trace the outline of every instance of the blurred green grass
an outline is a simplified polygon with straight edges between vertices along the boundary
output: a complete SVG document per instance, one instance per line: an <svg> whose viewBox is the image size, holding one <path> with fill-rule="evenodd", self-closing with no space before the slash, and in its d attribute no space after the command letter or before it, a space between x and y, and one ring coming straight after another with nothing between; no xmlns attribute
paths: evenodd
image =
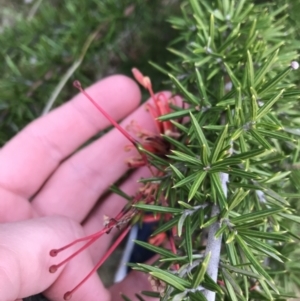
<svg viewBox="0 0 300 301"><path fill-rule="evenodd" d="M105 76L116 73L122 73L131 76L130 70L133 66L137 67L152 78L155 90L162 89L162 74L148 64L149 59L163 65L171 58L171 54L166 51L166 47L175 36L174 32L166 21L167 17L179 11L179 1L111 0L92 0L82 1L78 0L50 1L37 0L33 1L13 1L9 2L1 0L0 24L0 53L1 57L0 72L0 147L29 122L41 115L46 106L54 107L71 98L76 92L72 85L73 79L79 79L85 87Z"/></svg>

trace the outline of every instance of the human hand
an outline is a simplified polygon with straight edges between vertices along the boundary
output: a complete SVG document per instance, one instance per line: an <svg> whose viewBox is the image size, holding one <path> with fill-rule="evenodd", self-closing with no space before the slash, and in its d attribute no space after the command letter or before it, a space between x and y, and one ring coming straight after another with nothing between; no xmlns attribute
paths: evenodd
<svg viewBox="0 0 300 301"><path fill-rule="evenodd" d="M101 138L74 153L84 142L109 125L108 121L80 94L69 102L31 123L0 150L0 219L1 223L20 221L0 225L0 257L5 259L0 261L0 300L10 301L43 291L50 300L63 300L63 294L72 288L91 270L93 266L105 252L114 235L105 235L88 250L84 252L54 274L49 274L48 267L74 252L73 247L53 259L49 255L50 250L64 245L79 237L91 234L103 228L103 214L114 217L126 203L120 196L110 195L99 200L99 196L106 192L107 188L124 174L128 169L125 160L130 155L122 150L128 142L118 131L114 129ZM122 76L112 76L101 81L87 90L114 119L119 119L129 114L140 102L140 93L136 84L129 78ZM132 273L123 283L117 284L109 291L105 289L97 275L93 275L73 296L71 300L120 300L119 290L132 298L137 290L151 288L146 277ZM154 132L156 128L151 117L141 106L123 122L123 126L134 120L142 127ZM133 195L139 187L137 180L142 176L148 176L146 169L139 169L124 182L122 187L129 195ZM65 218L53 216L64 214ZM7 287L6 291L1 292L3 287ZM38 218L42 216L51 216L46 218Z"/></svg>

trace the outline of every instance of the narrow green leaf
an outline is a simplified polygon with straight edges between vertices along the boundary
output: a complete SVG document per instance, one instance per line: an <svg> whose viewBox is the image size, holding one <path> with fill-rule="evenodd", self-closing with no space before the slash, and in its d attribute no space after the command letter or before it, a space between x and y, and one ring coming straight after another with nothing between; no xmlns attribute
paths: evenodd
<svg viewBox="0 0 300 301"><path fill-rule="evenodd" d="M278 55L279 49L275 50L272 55L268 58L266 62L260 69L256 74L254 82L254 87L255 87L261 83L265 75L271 69L274 62L278 59Z"/></svg>
<svg viewBox="0 0 300 301"><path fill-rule="evenodd" d="M177 255L176 255L172 252L160 247L155 246L151 244L142 241L136 240L133 241L138 245L142 246L142 247L147 249L155 253L168 258L173 258L173 260L177 258Z"/></svg>
<svg viewBox="0 0 300 301"><path fill-rule="evenodd" d="M211 39L212 43L214 43L215 26L214 23L214 16L212 13L210 16L210 22L209 31L209 35Z"/></svg>
<svg viewBox="0 0 300 301"><path fill-rule="evenodd" d="M236 231L232 231L232 233L231 231L227 237L226 241L225 242L226 244L230 244L233 240L234 241L236 233Z"/></svg>
<svg viewBox="0 0 300 301"><path fill-rule="evenodd" d="M244 131L245 130L241 127L239 128L231 135L230 139L233 141L234 141L240 137L240 135L242 135Z"/></svg>
<svg viewBox="0 0 300 301"><path fill-rule="evenodd" d="M228 209L227 198L224 193L224 192L220 179L220 174L212 173L211 175L210 173L211 184L217 193L216 200L218 202L221 209L222 210L223 208Z"/></svg>
<svg viewBox="0 0 300 301"><path fill-rule="evenodd" d="M139 263L138 262L137 267L132 267L135 269L139 269L150 272L151 273L156 273L162 275L159 277L155 276L156 277L164 281L166 281L160 277L163 277L167 277L164 279L173 279L171 280L177 282L177 284L181 286L179 287L183 290L186 288L184 287L189 287L190 285L189 281L186 280L167 271L162 270L159 268L145 264Z"/></svg>
<svg viewBox="0 0 300 301"><path fill-rule="evenodd" d="M215 238L217 238L221 236L227 229L228 231L228 226L227 224L223 224L215 234ZM221 217L223 216L222 214L223 210L225 213L226 211L224 208L221 213Z"/></svg>
<svg viewBox="0 0 300 301"><path fill-rule="evenodd" d="M185 287L179 283L178 283L177 279L173 279L174 275L173 275L169 273L167 274L160 270L161 271L153 272L149 272L149 274L156 278L160 279L161 280L175 288L179 290L180 291L185 291ZM180 278L176 276L176 277L180 279Z"/></svg>
<svg viewBox="0 0 300 301"><path fill-rule="evenodd" d="M226 172L232 175L234 175L242 178L254 180L252 179L259 179L261 178L257 175L251 172L242 170L240 169L230 167Z"/></svg>
<svg viewBox="0 0 300 301"><path fill-rule="evenodd" d="M196 271L193 275L192 287L195 288L196 288L203 282L204 278L208 265L211 256L211 252L209 252L205 257L202 263L198 266Z"/></svg>
<svg viewBox="0 0 300 301"><path fill-rule="evenodd" d="M194 181L197 176L197 173L194 173L188 176L189 177L184 178L180 181L176 183L175 184L172 188L177 188L185 185Z"/></svg>
<svg viewBox="0 0 300 301"><path fill-rule="evenodd" d="M260 220L262 221L255 221L244 223L239 224L235 226L235 228L238 232L240 229L244 230L242 229L247 229L255 227L264 226L265 226L265 220Z"/></svg>
<svg viewBox="0 0 300 301"><path fill-rule="evenodd" d="M199 105L200 104L198 100L194 95L187 91L183 85L171 74L168 74L172 81L180 92L182 93L186 101L190 103L195 105Z"/></svg>
<svg viewBox="0 0 300 301"><path fill-rule="evenodd" d="M283 205L289 205L289 202L281 196L276 192L275 191L256 182L255 181L255 185L259 187L260 189L261 190L267 195L281 203Z"/></svg>
<svg viewBox="0 0 300 301"><path fill-rule="evenodd" d="M202 95L204 101L204 105L209 105L210 103L208 99L207 92L206 94L206 89L201 75L198 69L199 68L195 68L196 76L196 81L199 93Z"/></svg>
<svg viewBox="0 0 300 301"><path fill-rule="evenodd" d="M227 109L229 105L230 106L232 106L235 104L235 100L236 99L232 98L227 99L227 98L224 100L219 101L216 105L218 107L226 107L223 109ZM217 125L216 127L219 126L217 127L223 128L224 126ZM209 125L207 126L204 127L203 125L203 128L209 127ZM213 124L212 127L214 126Z"/></svg>
<svg viewBox="0 0 300 301"><path fill-rule="evenodd" d="M207 222L200 226L200 229L203 229L208 227L214 223L218 220L218 216L213 216L215 217L210 218Z"/></svg>
<svg viewBox="0 0 300 301"><path fill-rule="evenodd" d="M295 222L299 224L300 224L300 216L298 216L290 214L280 213L279 215L285 218Z"/></svg>
<svg viewBox="0 0 300 301"><path fill-rule="evenodd" d="M189 56L187 55L183 52L177 50L173 48L167 48L167 50L176 55L185 60L189 60ZM169 66L173 66L172 70L173 69L174 69L178 72L179 72L178 67L177 68L174 64L168 63ZM168 74L169 76L174 78L169 72Z"/></svg>
<svg viewBox="0 0 300 301"><path fill-rule="evenodd" d="M178 129L183 133L189 134L188 133L189 131L187 127L186 127L182 124L178 122L177 122L174 120L170 120L171 123Z"/></svg>
<svg viewBox="0 0 300 301"><path fill-rule="evenodd" d="M184 213L183 213L180 218L177 226L177 234L180 238L182 234L182 230L185 220L186 219L188 215Z"/></svg>
<svg viewBox="0 0 300 301"><path fill-rule="evenodd" d="M259 251L265 254L269 257L274 259L281 263L284 263L282 259L278 256L282 256L284 258L283 256L272 247L256 239L250 237L242 236L241 234L241 236L244 240L246 242L251 246L253 247L251 248Z"/></svg>
<svg viewBox="0 0 300 301"><path fill-rule="evenodd" d="M196 64L194 64L196 68L199 67L200 67L206 64L210 61L212 60L212 56L207 56L199 60L196 60L198 61L194 63Z"/></svg>
<svg viewBox="0 0 300 301"><path fill-rule="evenodd" d="M165 121L175 119L179 119L184 117L189 116L190 112L196 112L196 110L190 109L180 109L182 110L175 111L165 115L160 116L156 119L163 121Z"/></svg>
<svg viewBox="0 0 300 301"><path fill-rule="evenodd" d="M188 197L188 202L190 202L197 192L204 179L206 176L207 172L203 171L201 171L197 173L196 178L190 190Z"/></svg>
<svg viewBox="0 0 300 301"><path fill-rule="evenodd" d="M258 149L242 153L238 154L236 154L232 155L232 158L245 159L252 159L266 152L265 150L261 148L262 149Z"/></svg>
<svg viewBox="0 0 300 301"><path fill-rule="evenodd" d="M245 4L246 2L247 4L247 0L241 0L237 2L235 6L234 14L234 18L239 17L242 10L244 10Z"/></svg>
<svg viewBox="0 0 300 301"><path fill-rule="evenodd" d="M216 131L220 131L224 129L226 127L223 125L206 125L201 127L204 129L206 129Z"/></svg>
<svg viewBox="0 0 300 301"><path fill-rule="evenodd" d="M131 197L124 192L118 187L115 185L111 185L110 187L110 191L111 191L116 194L119 195L125 199L129 201L133 200L132 199L132 197Z"/></svg>
<svg viewBox="0 0 300 301"><path fill-rule="evenodd" d="M153 66L155 68L162 73L166 75L168 75L168 71L163 68L157 64L151 61L149 61L149 64Z"/></svg>
<svg viewBox="0 0 300 301"><path fill-rule="evenodd" d="M278 182L288 178L288 175L290 175L291 171L287 171L285 172L278 172L272 175L268 180L264 181L264 183L269 183L267 184Z"/></svg>
<svg viewBox="0 0 300 301"><path fill-rule="evenodd" d="M186 208L187 209L194 210L194 207L187 203L182 201L178 201L178 204Z"/></svg>
<svg viewBox="0 0 300 301"><path fill-rule="evenodd" d="M178 140L166 135L161 135L164 139L165 140L174 146L183 153L187 154L193 157L194 155L194 153L183 143Z"/></svg>
<svg viewBox="0 0 300 301"><path fill-rule="evenodd" d="M203 14L203 12L200 6L198 1L196 0L190 0L190 3L194 12L200 20L201 18L202 20Z"/></svg>
<svg viewBox="0 0 300 301"><path fill-rule="evenodd" d="M241 87L241 84L234 74L232 70L230 68L225 62L224 65L232 82L235 88L237 89Z"/></svg>
<svg viewBox="0 0 300 301"><path fill-rule="evenodd" d="M191 221L191 217L189 214L186 218L185 223L185 244L187 252L188 260L189 258L189 263L192 264L193 258L193 251L192 236Z"/></svg>
<svg viewBox="0 0 300 301"><path fill-rule="evenodd" d="M247 62L246 69L248 81L248 86L252 87L254 84L254 69L253 65L252 58L251 54L249 50L247 50Z"/></svg>
<svg viewBox="0 0 300 301"><path fill-rule="evenodd" d="M258 119L262 118L265 114L269 113L269 112L271 108L279 99L284 91L285 90L281 90L279 93L272 98L267 101L258 111L257 115L257 119Z"/></svg>
<svg viewBox="0 0 300 301"><path fill-rule="evenodd" d="M244 190L240 188L236 194L235 195L233 199L229 203L228 211L230 212L231 211L243 201L249 193L250 191L251 190L246 191L242 191Z"/></svg>
<svg viewBox="0 0 300 301"><path fill-rule="evenodd" d="M285 241L283 242L291 241L290 237L287 234L286 236L287 231L273 232L266 232L258 231L247 229L241 229L237 231L241 234L244 235L248 237L249 236L257 238L259 238L274 241Z"/></svg>
<svg viewBox="0 0 300 301"><path fill-rule="evenodd" d="M133 207L147 211L150 211L164 213L171 213L178 214L182 212L182 209L167 207L160 206L156 205L151 205L139 203L137 204L132 205Z"/></svg>
<svg viewBox="0 0 300 301"><path fill-rule="evenodd" d="M208 156L210 156L210 149L207 141L197 120L193 114L191 113L190 113L192 125L197 138L201 147L203 145L205 146L207 150Z"/></svg>
<svg viewBox="0 0 300 301"><path fill-rule="evenodd" d="M184 176L178 168L171 164L168 166L171 168L178 178L180 180L184 179Z"/></svg>
<svg viewBox="0 0 300 301"><path fill-rule="evenodd" d="M226 264L221 262L220 265L220 266L229 270L235 273L242 274L240 275L245 275L245 276L253 278L258 279L262 278L261 275L255 273L248 270L242 269L238 267Z"/></svg>
<svg viewBox="0 0 300 301"><path fill-rule="evenodd" d="M242 98L241 87L237 87L239 88L236 88L235 101L234 122L234 125L243 129L242 127L244 124L245 123L243 118L242 111Z"/></svg>
<svg viewBox="0 0 300 301"><path fill-rule="evenodd" d="M285 77L289 74L292 69L290 68L292 67L289 67L284 70L284 71L280 73L276 76L273 78L262 87L258 92L261 97L263 97L263 95L265 95L271 90L274 88L276 88L276 85Z"/></svg>
<svg viewBox="0 0 300 301"><path fill-rule="evenodd" d="M227 138L228 127L228 123L224 128L222 132L219 134L217 139L214 145L214 146L211 157L210 162L212 163L216 162L221 151L224 147L224 143L226 136Z"/></svg>
<svg viewBox="0 0 300 301"><path fill-rule="evenodd" d="M212 291L214 291L222 296L224 295L224 291L223 293L221 286L217 283L206 273L204 279L204 281L202 283L203 287L204 287Z"/></svg>
<svg viewBox="0 0 300 301"><path fill-rule="evenodd" d="M234 280L232 276L224 269L222 269L223 278L225 283L226 288L231 301L238 301L237 295L238 293L239 297L243 294L242 293L240 288ZM233 285L235 285L235 290L233 286Z"/></svg>
<svg viewBox="0 0 300 301"><path fill-rule="evenodd" d="M199 291L195 291L197 292L193 292L189 294L190 301L207 301L206 297ZM173 298L173 301L182 301L183 299L174 300Z"/></svg>
<svg viewBox="0 0 300 301"><path fill-rule="evenodd" d="M240 223L244 223L249 221L253 221L263 219L272 216L272 215L281 213L284 210L282 209L268 209L264 210L261 210L257 212L253 212L236 217L231 218L230 220L233 224Z"/></svg>
<svg viewBox="0 0 300 301"><path fill-rule="evenodd" d="M239 235L236 235L236 240L243 251L247 258L253 266L257 271L260 274L266 279L270 281L272 281L272 280L268 273L263 269L261 265L257 260L253 254L244 241Z"/></svg>
<svg viewBox="0 0 300 301"><path fill-rule="evenodd" d="M159 292L147 291L141 291L141 295L142 293L143 295L155 298L160 298L160 294Z"/></svg>
<svg viewBox="0 0 300 301"><path fill-rule="evenodd" d="M271 283L269 282L271 281L266 281L262 279L260 279L258 280L262 288L266 295L267 299L268 300L269 300L273 301L274 299L270 291L268 286L269 285L270 285L277 294L279 294L279 292L275 285ZM255 268L252 269L255 271ZM266 284L268 283L268 285Z"/></svg>
<svg viewBox="0 0 300 301"><path fill-rule="evenodd" d="M201 152L201 156L203 163L205 167L203 168L205 169L210 167L209 163L208 154L209 149L207 149L206 145L202 145Z"/></svg>
<svg viewBox="0 0 300 301"><path fill-rule="evenodd" d="M151 152L145 149L141 146L138 146L139 150L144 153L148 155L151 159L152 159L154 160L150 162L154 163L152 162L157 162L159 164L164 166L168 166L168 161L167 161Z"/></svg>
<svg viewBox="0 0 300 301"><path fill-rule="evenodd" d="M168 221L159 226L152 234L152 236L154 236L160 233L165 232L173 228L178 222L180 217L179 216L175 216L177 217L174 217Z"/></svg>
<svg viewBox="0 0 300 301"><path fill-rule="evenodd" d="M218 49L218 52L221 54L225 54L226 51L229 46L234 44L231 44L237 41L241 35L240 30L240 24L237 24L237 26L230 34Z"/></svg>
<svg viewBox="0 0 300 301"><path fill-rule="evenodd" d="M281 133L277 130L278 131L274 131L266 130L258 128L256 131L265 136L266 136L277 139L287 141L297 142L296 141L294 138L290 137L283 133Z"/></svg>
<svg viewBox="0 0 300 301"><path fill-rule="evenodd" d="M258 39L258 30L256 28L257 23L257 19L255 17L252 21L252 24L250 30L248 31L247 38L246 42L244 47L247 49L251 47L255 41L256 40ZM242 14L243 16L243 13Z"/></svg>
<svg viewBox="0 0 300 301"><path fill-rule="evenodd" d="M251 107L250 105L251 111L251 120L254 121L257 119L257 113L258 109L257 100L258 98L255 91L254 91L253 87L250 87L251 95Z"/></svg>
<svg viewBox="0 0 300 301"><path fill-rule="evenodd" d="M259 144L261 146L265 148L270 150L273 149L272 147L269 143L265 138L261 136L257 130L252 129L250 130L249 131L249 132L253 137Z"/></svg>
<svg viewBox="0 0 300 301"><path fill-rule="evenodd" d="M224 168L223 170L225 171L227 166L228 167L229 167L233 165L237 165L242 163L243 161L243 160L230 157L219 161L218 161L211 165L210 171L214 170L215 168L219 168L223 167Z"/></svg>
<svg viewBox="0 0 300 301"><path fill-rule="evenodd" d="M8 54L5 54L4 57L7 65L15 76L20 77L22 77L22 75L19 69L18 68L18 67L13 61Z"/></svg>
<svg viewBox="0 0 300 301"><path fill-rule="evenodd" d="M276 123L275 124L271 121L273 120L269 120L266 118L267 119L266 122L257 122L256 125L257 130L274 131L280 131L284 129Z"/></svg>
<svg viewBox="0 0 300 301"><path fill-rule="evenodd" d="M200 158L196 158L194 154L193 155L193 156L187 154L183 152L172 150L171 152L177 156L168 155L168 157L172 158L176 160L176 159L183 162L187 162L192 164L200 166L201 162Z"/></svg>

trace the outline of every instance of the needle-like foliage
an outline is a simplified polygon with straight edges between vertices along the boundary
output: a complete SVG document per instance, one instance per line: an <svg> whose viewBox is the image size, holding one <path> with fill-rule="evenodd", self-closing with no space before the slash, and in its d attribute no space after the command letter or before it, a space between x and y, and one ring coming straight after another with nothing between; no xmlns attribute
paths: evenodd
<svg viewBox="0 0 300 301"><path fill-rule="evenodd" d="M248 1L207 1L189 0L181 4L182 16L168 18L171 24L180 34L168 50L178 57L164 66L153 65L167 75L175 91L183 97L190 109L175 108L175 112L159 118L165 120L187 117L188 121L182 124L174 123L182 134L178 141L169 140L173 146L165 176L161 180L161 189L165 191L171 213L174 207L182 211L173 212L172 223L162 225L156 232L164 231L177 223L179 250L176 259L173 254L160 252L162 257L158 266L137 265L133 268L149 273L169 286L160 296L161 300L285 300L298 294L300 269L296 261L299 245L298 218L299 180L299 105L300 91L298 87L300 75L297 62L299 47L296 32L287 13L291 8L286 5L278 6L269 3L255 4ZM146 210L160 212L155 206L141 205ZM180 267L178 271L171 270L174 262L179 263ZM153 164L161 164L153 158ZM146 248L155 249L149 244Z"/></svg>

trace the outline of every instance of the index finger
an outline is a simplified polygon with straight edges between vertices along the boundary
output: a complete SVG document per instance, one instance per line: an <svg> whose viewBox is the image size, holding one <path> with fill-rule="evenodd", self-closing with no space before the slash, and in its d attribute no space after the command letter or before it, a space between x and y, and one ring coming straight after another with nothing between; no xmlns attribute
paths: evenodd
<svg viewBox="0 0 300 301"><path fill-rule="evenodd" d="M35 194L48 177L49 177L62 161L76 150L80 146L99 131L107 127L109 123L82 94L78 94L69 102L54 110L45 116L37 119L26 127L15 137L4 146L0 152L0 188L14 192L20 196L28 198ZM129 78L121 75L115 75L100 81L87 89L88 93L115 119L118 120L129 114L140 102L140 91L136 83Z"/></svg>

